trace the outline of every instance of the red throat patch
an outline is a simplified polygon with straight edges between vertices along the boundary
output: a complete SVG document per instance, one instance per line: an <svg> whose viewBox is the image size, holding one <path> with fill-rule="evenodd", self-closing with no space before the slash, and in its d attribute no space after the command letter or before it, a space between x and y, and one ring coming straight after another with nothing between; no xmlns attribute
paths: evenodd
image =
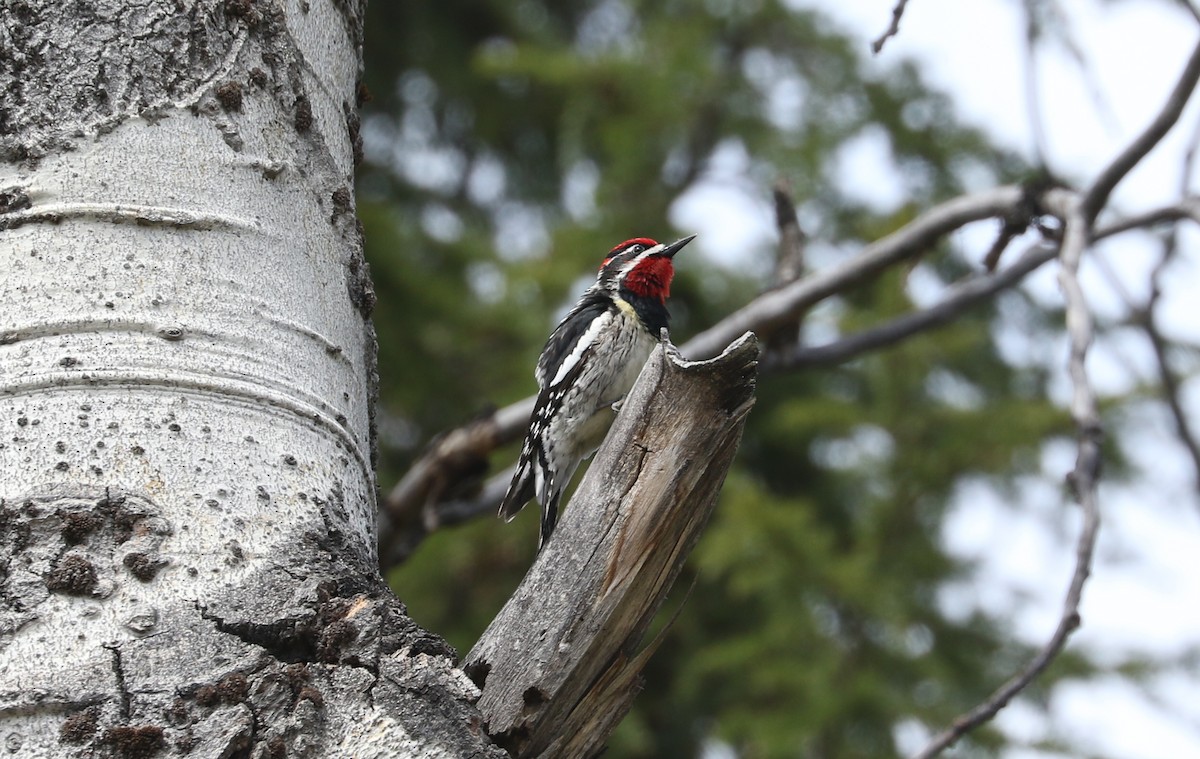
<svg viewBox="0 0 1200 759"><path fill-rule="evenodd" d="M639 297L652 298L664 303L669 294L669 289L674 273L673 264L670 258L656 255L645 259L635 268L626 275L623 286Z"/></svg>

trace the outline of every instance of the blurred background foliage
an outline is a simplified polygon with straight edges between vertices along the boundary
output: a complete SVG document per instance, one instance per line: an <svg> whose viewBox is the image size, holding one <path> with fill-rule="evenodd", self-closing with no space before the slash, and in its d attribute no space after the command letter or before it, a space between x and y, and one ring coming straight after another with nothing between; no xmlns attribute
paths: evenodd
<svg viewBox="0 0 1200 759"><path fill-rule="evenodd" d="M830 263L898 227L936 200L1021 177L1028 168L958 121L948 98L928 87L916 66L893 58L881 67L815 8L783 6L771 0L440 1L369 4L366 36L365 162L359 172L359 212L376 283L382 383L380 480L385 493L433 435L535 391L531 371L544 340L611 246L634 235L670 239L693 231L671 226L678 199L697 188L741 180L770 215L770 186L781 178L791 185L809 242L810 265ZM766 376L715 517L676 588L691 595L647 673L645 690L611 742L611 757L694 757L730 749L739 757L888 757L898 755L897 734L918 724L937 729L985 696L1027 659L1004 620L948 603L945 587L969 577L969 568L944 550L940 531L962 484L983 481L1004 489L1037 469L1044 440L1071 435L1068 418L1044 399L1044 371L1003 361L991 334L1000 306L1034 332L1054 322L1016 292L943 330L835 368ZM432 535L388 578L417 621L466 651L521 579L536 550L536 508L510 526L489 518ZM750 240L738 250L716 250L700 239L680 257L672 299L673 337L679 344L772 285L775 246ZM806 337L829 339L912 308L911 271L894 271L817 309L804 324ZM883 145L901 180L906 202L884 213L847 191L842 158L865 138ZM928 288L963 275L985 251L959 251L951 238L916 265ZM991 755L1006 738L987 728L973 736L958 756ZM1070 656L1055 665L1050 678L1085 673L1091 665ZM728 155L744 157L737 179L718 169ZM494 468L512 463L514 446L496 454ZM1027 697L1045 698L1046 680Z"/></svg>

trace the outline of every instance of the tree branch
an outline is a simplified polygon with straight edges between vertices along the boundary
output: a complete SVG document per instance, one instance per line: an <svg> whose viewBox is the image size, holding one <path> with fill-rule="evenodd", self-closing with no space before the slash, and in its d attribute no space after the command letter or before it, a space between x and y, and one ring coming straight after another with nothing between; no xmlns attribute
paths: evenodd
<svg viewBox="0 0 1200 759"><path fill-rule="evenodd" d="M936 736L914 759L926 759L937 755L974 729L990 720L1043 671L1063 649L1070 634L1081 624L1078 610L1084 585L1089 575L1100 518L1096 493L1101 461L1100 449L1103 433L1095 397L1086 372L1086 356L1093 338L1093 321L1078 279L1078 269L1085 249L1097 237L1093 225L1117 184L1165 135L1177 121L1200 78L1200 48L1198 44L1163 108L1149 126L1106 166L1082 195L1059 189L1048 191L1042 200L1049 211L1065 220L1065 231L1061 247L1059 281L1066 303L1066 325L1070 343L1068 370L1072 385L1071 415L1078 429L1077 460L1067 479L1083 511L1083 523L1076 547L1076 563L1056 630L1031 663L978 706L956 719L951 727Z"/></svg>
<svg viewBox="0 0 1200 759"><path fill-rule="evenodd" d="M1187 219L1200 224L1200 198L1192 196L1184 198L1177 203L1137 214L1096 229L1092 236L1092 242L1134 230L1142 230Z"/></svg>
<svg viewBox="0 0 1200 759"><path fill-rule="evenodd" d="M1156 310L1162 294L1162 274L1178 252L1178 228L1176 224L1163 236L1162 253L1150 276L1150 293L1145 303L1138 306L1118 275L1100 255L1095 258L1110 286L1122 301L1129 312L1129 322L1144 332L1153 352L1159 381L1162 387L1162 394L1172 417L1177 437L1192 460L1194 488L1200 493L1200 443L1192 429L1182 402L1180 380L1171 367L1169 354L1170 342L1162 333L1157 320ZM1184 168L1183 177L1190 177L1190 169ZM1154 216L1154 212L1142 215L1149 218Z"/></svg>
<svg viewBox="0 0 1200 759"><path fill-rule="evenodd" d="M875 40L871 43L871 48L874 54L880 53L888 39L895 36L899 33L899 25L907 6L908 0L898 0L893 8L889 25L885 31Z"/></svg>
<svg viewBox="0 0 1200 759"><path fill-rule="evenodd" d="M1079 607L1084 585L1089 575L1100 520L1096 494L1100 465L1100 446L1103 432L1094 394L1085 369L1086 355L1093 336L1091 316L1077 278L1079 261L1088 242L1087 223L1079 196L1059 192L1058 211L1067 221L1061 253L1060 283L1066 302L1066 323L1071 345L1068 367L1073 389L1071 412L1079 432L1077 460L1074 468L1067 478L1083 511L1083 523L1076 546L1076 562L1059 621L1053 634L1030 663L983 702L954 721L951 727L936 736L914 759L930 759L955 743L963 736L991 719L1045 670L1064 648L1068 638L1080 625Z"/></svg>
<svg viewBox="0 0 1200 759"><path fill-rule="evenodd" d="M444 497L447 488L482 470L494 449L517 440L526 429L535 397L530 396L437 438L384 499L380 529L380 556L384 567L402 562L427 534L440 527L459 523L496 508L508 480L499 474L473 495L450 499ZM968 223L991 217L1008 219L1025 212L1030 200L1023 188L1001 187L986 193L962 197L933 208L893 234L865 248L843 264L766 293L682 346L687 354L703 356L714 350L710 347L745 330L769 335L825 298L899 261L921 254L939 238ZM951 290L942 304L825 346L797 350L782 357L769 354L764 369L787 369L840 363L875 347L891 345L914 334L945 324L959 312L1009 287L1054 255L1050 251L1028 252L1016 265L993 277L972 279ZM1094 231L1093 240L1187 218L1200 223L1200 198L1186 197L1180 202L1115 222Z"/></svg>
<svg viewBox="0 0 1200 759"><path fill-rule="evenodd" d="M753 335L746 335L714 361L685 363L666 342L652 354L551 540L546 544L521 585L465 659L462 667L483 691L477 705L484 716L488 733L516 757L592 756L601 751L610 731L626 712L639 688L639 673L650 653L637 648L709 517L740 439L745 416L753 402L758 344Z"/></svg>
<svg viewBox="0 0 1200 759"><path fill-rule="evenodd" d="M779 286L788 284L800 278L805 272L805 251L807 239L796 214L794 199L786 182L780 179L775 185L772 192L776 223L780 239L773 285Z"/></svg>
<svg viewBox="0 0 1200 759"><path fill-rule="evenodd" d="M1183 407L1180 381L1170 365L1169 342L1162 333L1157 320L1157 307L1162 294L1162 279L1166 269L1179 253L1179 231L1176 225L1164 236L1161 255L1151 274L1149 296L1145 305L1138 310L1126 295L1127 304L1136 322L1145 333L1154 353L1159 379L1163 389L1163 395L1175 425L1176 435L1191 459L1193 467L1194 488L1200 493L1200 444ZM1200 141L1200 124L1194 130L1180 171L1179 190L1182 198L1179 204L1195 211L1196 199L1188 194L1190 180Z"/></svg>
<svg viewBox="0 0 1200 759"><path fill-rule="evenodd" d="M872 350L893 345L911 336L952 322L968 309L1019 283L1025 276L1058 255L1058 246L1042 244L1031 248L1012 266L994 275L977 275L964 280L950 288L941 302L928 308L901 316L876 327L866 329L825 345L799 348L783 354L769 354L763 362L763 371L786 370L840 364Z"/></svg>
<svg viewBox="0 0 1200 759"><path fill-rule="evenodd" d="M829 267L782 288L765 293L683 345L681 349L685 355L696 358L710 358L745 331L754 331L761 339L817 303L851 285L872 277L895 263L913 258L925 252L943 236L974 221L1003 216L1013 211L1024 198L1023 187L1003 186L983 193L961 196L930 209L894 233L866 246L855 256L838 265Z"/></svg>
<svg viewBox="0 0 1200 759"><path fill-rule="evenodd" d="M382 501L379 535L379 555L384 568L402 562L428 533L440 526L464 520L445 519L442 499L448 489L472 475L486 470L488 456L497 448L517 439L527 429L535 398L530 396L437 437ZM491 477L481 496L454 501L460 506L452 511L474 515L479 512L464 508L471 502L486 501L496 489ZM505 481L489 507L495 509L504 493Z"/></svg>
<svg viewBox="0 0 1200 759"><path fill-rule="evenodd" d="M951 323L966 310L1021 282L1027 275L1060 255L1058 246L1042 244L1029 248L1014 265L997 274L971 276L950 287L942 301L926 309L903 315L881 325L860 331L824 345L808 347L798 347L786 352L767 354L762 363L762 371L790 370L841 364L869 351L890 346L916 334ZM1092 236L1093 241L1135 230L1139 230L1187 219L1200 223L1200 209L1195 198L1186 198L1180 202L1121 220L1098 230ZM1200 444L1193 449L1185 435L1183 440L1193 454L1198 473L1197 486L1200 490ZM1169 387L1178 382L1171 374L1172 384L1164 377L1164 386ZM1181 430L1188 429L1184 418Z"/></svg>
<svg viewBox="0 0 1200 759"><path fill-rule="evenodd" d="M1179 253L1179 229L1176 225L1164 236L1161 256L1150 276L1150 293L1146 304L1140 312L1130 304L1130 308L1145 332L1154 352L1160 381L1163 388L1163 394L1173 419L1177 436L1192 460L1194 472L1194 487L1200 494L1200 444L1183 407L1180 381L1170 366L1169 344L1157 323L1157 306L1162 294L1162 278L1167 268ZM1200 143L1200 123L1193 128L1193 133L1181 169L1179 179L1180 204L1193 210L1192 217L1195 221L1196 198L1189 195L1190 182ZM1195 7L1186 3L1194 13Z"/></svg>
<svg viewBox="0 0 1200 759"><path fill-rule="evenodd" d="M1200 442L1192 428L1182 403L1180 381L1170 366L1167 341L1159 329L1154 311L1158 297L1158 291L1156 287L1153 295L1143 311L1139 315L1139 321L1153 349L1160 381L1163 387L1163 394L1172 417L1177 436L1190 458L1193 466L1193 477L1194 487L1200 494Z"/></svg>
<svg viewBox="0 0 1200 759"><path fill-rule="evenodd" d="M1080 210L1089 227L1096 218L1116 186L1162 139L1179 119L1200 77L1200 43L1190 56L1180 77L1159 114L1141 134L1101 172L1083 196Z"/></svg>
<svg viewBox="0 0 1200 759"><path fill-rule="evenodd" d="M1092 318L1078 280L1078 266L1088 243L1096 237L1091 227L1116 185L1162 138L1178 119L1200 76L1200 49L1198 45L1165 106L1153 123L1105 168L1082 197L1056 190L1046 204L1067 222L1061 252L1060 286L1065 297L1067 329L1071 344L1068 367L1073 389L1071 412L1079 431L1077 461L1068 479L1085 515L1076 549L1076 565L1056 630L1032 662L976 708L956 719L951 727L937 736L916 757L922 759L935 756L972 730L991 719L1016 695L1031 683L1063 649L1069 636L1080 624L1078 608L1090 567L1100 520L1096 493L1103 430L1085 366L1087 352L1093 338ZM1161 210L1138 220L1139 225L1154 223L1165 218ZM1111 235L1134 227L1127 222L1104 231ZM1180 216L1194 214L1186 202L1179 206Z"/></svg>
<svg viewBox="0 0 1200 759"><path fill-rule="evenodd" d="M776 184L772 192L777 229L780 238L774 275L771 287L776 290L799 279L805 274L805 259L806 237L799 223L795 208L795 202L785 181L781 179ZM766 350L768 354L778 350L789 350L795 347L800 338L803 314L798 314L790 323L775 330L766 344Z"/></svg>

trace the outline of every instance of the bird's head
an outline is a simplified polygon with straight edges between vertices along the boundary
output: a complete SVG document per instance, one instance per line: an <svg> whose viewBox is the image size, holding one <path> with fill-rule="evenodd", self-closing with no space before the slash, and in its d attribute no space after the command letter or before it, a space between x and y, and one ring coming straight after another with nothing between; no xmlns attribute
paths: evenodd
<svg viewBox="0 0 1200 759"><path fill-rule="evenodd" d="M621 243L612 249L599 269L598 284L616 295L625 291L639 298L651 299L663 303L669 295L669 288L674 275L672 258L696 236L692 235L668 244L659 243L650 238L634 238Z"/></svg>

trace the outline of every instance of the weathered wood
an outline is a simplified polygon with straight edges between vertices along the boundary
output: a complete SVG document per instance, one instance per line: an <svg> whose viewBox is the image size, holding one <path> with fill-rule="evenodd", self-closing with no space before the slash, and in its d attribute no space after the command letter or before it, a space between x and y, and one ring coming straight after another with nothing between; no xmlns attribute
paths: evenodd
<svg viewBox="0 0 1200 759"><path fill-rule="evenodd" d="M654 645L640 650L642 638L711 514L741 436L746 413L752 405L759 349L755 336L748 332L717 358L706 362L685 362L667 341L650 357L559 526L517 590L468 655L462 667L483 691L478 704L492 737L517 757L585 757L597 754L639 690L641 670Z"/></svg>

